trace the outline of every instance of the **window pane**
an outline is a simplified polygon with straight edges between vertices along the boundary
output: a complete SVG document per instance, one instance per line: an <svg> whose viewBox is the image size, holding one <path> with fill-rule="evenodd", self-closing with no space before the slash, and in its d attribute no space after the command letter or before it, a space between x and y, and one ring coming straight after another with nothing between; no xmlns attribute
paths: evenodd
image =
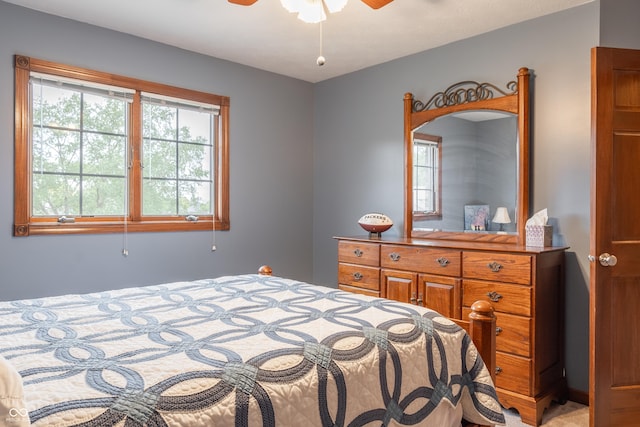
<svg viewBox="0 0 640 427"><path fill-rule="evenodd" d="M80 177L33 173L32 211L34 216L61 216L63 215L76 216L80 214Z"/></svg>
<svg viewBox="0 0 640 427"><path fill-rule="evenodd" d="M425 202L424 191L416 190L414 190L414 206L415 206L414 210L419 211L424 211L425 207Z"/></svg>
<svg viewBox="0 0 640 427"><path fill-rule="evenodd" d="M415 150L414 151L414 160L415 164L420 165L424 165L426 162L425 153L426 151L424 146L419 144L415 144L417 145L414 145Z"/></svg>
<svg viewBox="0 0 640 427"><path fill-rule="evenodd" d="M102 177L84 177L82 184L82 215L93 216L122 216L125 212L125 202L126 182L124 178Z"/></svg>
<svg viewBox="0 0 640 427"><path fill-rule="evenodd" d="M84 105L83 106L83 129L115 134L122 135L126 133L125 124L126 126L126 101L108 97L85 93L83 96Z"/></svg>
<svg viewBox="0 0 640 427"><path fill-rule="evenodd" d="M416 166L414 168L413 180L414 182L414 189L418 189L423 188L423 184L424 178L423 174L424 168Z"/></svg>
<svg viewBox="0 0 640 427"><path fill-rule="evenodd" d="M178 148L179 148L178 158L179 160L179 177L182 179L190 179L209 180L211 176L211 147L202 145L181 143Z"/></svg>
<svg viewBox="0 0 640 427"><path fill-rule="evenodd" d="M169 215L208 214L212 213L211 193L213 170L213 116L211 112L200 111L194 107L186 107L176 104L169 106L154 104L160 100L150 100L144 104L143 180L143 215Z"/></svg>
<svg viewBox="0 0 640 427"><path fill-rule="evenodd" d="M55 87L33 83L33 119L34 127L39 126L46 126L73 129L80 129L80 119L81 101L80 92L62 87Z"/></svg>
<svg viewBox="0 0 640 427"><path fill-rule="evenodd" d="M194 214L206 214L211 213L210 201L211 195L211 184L208 182L199 182L181 181L179 187L179 215Z"/></svg>
<svg viewBox="0 0 640 427"><path fill-rule="evenodd" d="M144 179L143 184L143 215L177 215L177 185L175 180L156 180Z"/></svg>
<svg viewBox="0 0 640 427"><path fill-rule="evenodd" d="M424 213L432 213L438 210L436 192L439 185L438 182L438 158L439 144L436 142L429 142L421 140L417 140L414 144L413 191L414 207L414 211Z"/></svg>
<svg viewBox="0 0 640 427"><path fill-rule="evenodd" d="M38 216L99 216L124 214L126 183L127 117L128 103L124 100L84 92L76 88L52 86L35 82L33 86L32 106L34 113L32 148L33 175L32 214ZM79 129L82 123L83 130Z"/></svg>
<svg viewBox="0 0 640 427"><path fill-rule="evenodd" d="M434 201L433 196L433 192L426 190L414 190L414 203L415 207L414 210L420 212L432 212L434 209L433 205Z"/></svg>
<svg viewBox="0 0 640 427"><path fill-rule="evenodd" d="M153 104L143 103L143 136L146 138L151 138L175 140L177 137L177 112L176 108Z"/></svg>
<svg viewBox="0 0 640 427"><path fill-rule="evenodd" d="M38 127L33 129L33 148L32 150L33 172L80 173L80 133L76 131L42 128Z"/></svg>
<svg viewBox="0 0 640 427"><path fill-rule="evenodd" d="M126 154L127 138L123 136L108 135L100 134L92 134L86 133L83 148L83 172L87 174L118 176L124 177L126 166Z"/></svg>
<svg viewBox="0 0 640 427"><path fill-rule="evenodd" d="M143 177L148 178L170 178L175 179L177 174L176 165L176 143L165 141L145 139L143 145Z"/></svg>
<svg viewBox="0 0 640 427"><path fill-rule="evenodd" d="M211 145L211 141L212 117L210 113L203 112L184 109L179 109L180 136L179 138L181 141L198 142Z"/></svg>

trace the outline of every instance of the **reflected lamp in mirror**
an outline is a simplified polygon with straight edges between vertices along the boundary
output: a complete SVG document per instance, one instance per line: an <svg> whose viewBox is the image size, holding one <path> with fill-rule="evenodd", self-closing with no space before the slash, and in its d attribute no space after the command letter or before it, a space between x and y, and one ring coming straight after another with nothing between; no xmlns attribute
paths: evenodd
<svg viewBox="0 0 640 427"><path fill-rule="evenodd" d="M509 210L505 207L498 207L493 218L492 222L500 225L499 231L500 233L504 233L504 224L508 224L512 222L511 221L508 211Z"/></svg>

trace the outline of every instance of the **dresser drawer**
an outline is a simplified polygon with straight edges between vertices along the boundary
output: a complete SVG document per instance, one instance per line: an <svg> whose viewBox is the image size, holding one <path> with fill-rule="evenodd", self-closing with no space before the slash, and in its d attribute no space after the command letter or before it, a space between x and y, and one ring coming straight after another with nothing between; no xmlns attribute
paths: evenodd
<svg viewBox="0 0 640 427"><path fill-rule="evenodd" d="M490 301L497 312L507 313L525 316L532 316L531 301L531 296L532 292L531 287L518 285L463 279L463 306L469 307L476 301L481 299Z"/></svg>
<svg viewBox="0 0 640 427"><path fill-rule="evenodd" d="M338 254L339 262L343 262L366 265L373 266L378 266L380 261L380 245L376 243L339 241L338 248Z"/></svg>
<svg viewBox="0 0 640 427"><path fill-rule="evenodd" d="M358 265L342 263L339 263L338 268L338 280L339 284L347 285L379 292L380 290L380 269L375 267L370 267Z"/></svg>
<svg viewBox="0 0 640 427"><path fill-rule="evenodd" d="M498 351L509 353L525 357L531 357L531 352L530 338L532 318L511 315L504 313L500 313L496 317L496 347ZM467 306L462 309L463 315L462 319L467 319L471 311Z"/></svg>
<svg viewBox="0 0 640 427"><path fill-rule="evenodd" d="M497 351L496 358L496 375L495 383L496 387L505 389L517 393L526 395L530 395L530 387L531 369L532 363L530 359L503 353Z"/></svg>
<svg viewBox="0 0 640 427"><path fill-rule="evenodd" d="M448 276L460 276L461 266L461 252L456 250L449 249L431 248L415 246L382 245L380 252L380 262L382 267L416 272L421 273L427 273Z"/></svg>
<svg viewBox="0 0 640 427"><path fill-rule="evenodd" d="M464 252L462 256L463 273L462 274L464 278L471 278L531 285L531 256L525 255L518 255L498 253Z"/></svg>

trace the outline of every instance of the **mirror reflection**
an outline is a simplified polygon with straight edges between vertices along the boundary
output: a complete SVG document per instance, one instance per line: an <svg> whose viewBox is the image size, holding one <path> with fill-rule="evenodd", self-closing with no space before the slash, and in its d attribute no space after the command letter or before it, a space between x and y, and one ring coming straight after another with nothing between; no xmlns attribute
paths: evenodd
<svg viewBox="0 0 640 427"><path fill-rule="evenodd" d="M497 111L479 110L455 113L440 117L417 128L413 133L413 231L460 231L480 233L496 232L503 233L515 233L518 179L518 123L516 114Z"/></svg>
<svg viewBox="0 0 640 427"><path fill-rule="evenodd" d="M408 238L419 238L473 241L479 243L497 243L524 244L525 231L524 226L529 212L529 97L530 73L527 68L520 68L516 80L508 82L504 87L473 81L462 81L434 94L426 102L414 98L413 94L406 93L404 99L405 184L404 234Z"/></svg>

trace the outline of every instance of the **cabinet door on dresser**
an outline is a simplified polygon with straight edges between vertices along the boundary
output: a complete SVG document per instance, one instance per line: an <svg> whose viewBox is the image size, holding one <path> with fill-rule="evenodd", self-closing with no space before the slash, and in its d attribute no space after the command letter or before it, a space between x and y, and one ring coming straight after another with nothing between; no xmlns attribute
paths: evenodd
<svg viewBox="0 0 640 427"><path fill-rule="evenodd" d="M381 296L380 291L380 274L379 261L380 245L376 243L354 242L340 241L338 248L338 287L343 290L377 297Z"/></svg>
<svg viewBox="0 0 640 427"><path fill-rule="evenodd" d="M449 318L459 319L461 314L460 303L460 278L422 274L405 271L382 269L381 274L381 281L382 294L389 299L414 304L432 309Z"/></svg>
<svg viewBox="0 0 640 427"><path fill-rule="evenodd" d="M412 272L384 269L383 268L381 273L382 283L382 293L386 298L397 301L414 304L418 304L417 274Z"/></svg>
<svg viewBox="0 0 640 427"><path fill-rule="evenodd" d="M424 306L436 311L446 317L456 319L461 319L461 281L459 278L424 274L420 274L418 278L418 295L420 299L424 294Z"/></svg>
<svg viewBox="0 0 640 427"><path fill-rule="evenodd" d="M461 265L460 251L456 250L430 247L393 245L382 245L380 251L380 261L382 268L382 285L384 295L388 298L411 303L430 308L445 316L453 318L460 318L460 282L459 278Z"/></svg>

